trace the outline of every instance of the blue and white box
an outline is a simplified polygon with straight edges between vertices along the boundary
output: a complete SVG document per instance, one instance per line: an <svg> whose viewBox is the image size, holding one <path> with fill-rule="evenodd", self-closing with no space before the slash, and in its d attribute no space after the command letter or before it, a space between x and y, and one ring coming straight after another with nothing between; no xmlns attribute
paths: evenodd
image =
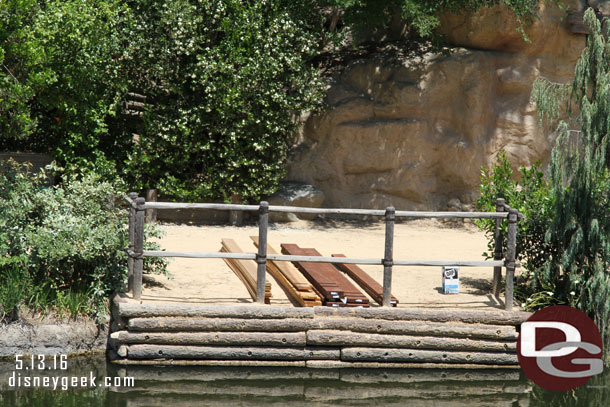
<svg viewBox="0 0 610 407"><path fill-rule="evenodd" d="M459 294L459 267L455 266L442 266L442 290L444 294Z"/></svg>

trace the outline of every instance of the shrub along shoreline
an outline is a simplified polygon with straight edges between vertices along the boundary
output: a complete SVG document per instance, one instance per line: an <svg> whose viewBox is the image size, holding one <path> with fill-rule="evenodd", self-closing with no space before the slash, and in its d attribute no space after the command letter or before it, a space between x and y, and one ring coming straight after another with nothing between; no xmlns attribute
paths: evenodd
<svg viewBox="0 0 610 407"><path fill-rule="evenodd" d="M60 317L66 316L74 318L80 315L87 315L99 322L106 320L109 298L125 286L127 273L127 256L125 252L128 242L127 211L115 204L113 197L121 195L116 188L93 173L65 178L60 186L44 187L46 175L44 170L36 174L29 173L28 166L9 161L0 167L0 321L8 322L18 319L19 307L25 307L34 312L47 313L52 310ZM166 262L162 259L148 259L144 266L147 272L166 273ZM147 236L157 236L159 232L152 224L147 230ZM147 248L157 248L154 244L147 242Z"/></svg>

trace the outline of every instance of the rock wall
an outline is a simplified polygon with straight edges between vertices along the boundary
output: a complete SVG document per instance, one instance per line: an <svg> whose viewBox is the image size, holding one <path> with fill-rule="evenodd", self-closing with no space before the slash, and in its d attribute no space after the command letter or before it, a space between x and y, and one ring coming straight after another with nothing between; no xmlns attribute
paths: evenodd
<svg viewBox="0 0 610 407"><path fill-rule="evenodd" d="M529 97L533 81L540 76L559 82L571 81L574 66L585 45L585 35L571 34L565 22L566 11L541 3L540 18L525 30L531 42L524 41L511 14L501 6L485 9L475 14L441 16L441 31L450 43L457 46L444 53L435 53L424 50L405 50L396 45L383 47L366 58L351 62L343 71L333 77L326 101L331 108L306 120L301 141L295 148L289 163L287 179L309 183L322 190L326 198L324 206L380 208L391 204L401 209L468 209L477 195L480 179L480 167L492 164L500 150L505 150L514 166L530 165L539 160L544 164L548 162L554 138L553 134L539 126L535 108ZM575 1L568 5L573 9L582 9L580 2Z"/></svg>

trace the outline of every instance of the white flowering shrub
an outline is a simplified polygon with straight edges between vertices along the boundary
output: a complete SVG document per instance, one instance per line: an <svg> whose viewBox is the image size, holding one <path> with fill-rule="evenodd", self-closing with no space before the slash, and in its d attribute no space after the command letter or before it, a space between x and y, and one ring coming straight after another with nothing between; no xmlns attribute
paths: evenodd
<svg viewBox="0 0 610 407"><path fill-rule="evenodd" d="M290 138L296 130L295 115L318 106L323 94L323 84L315 67L308 62L316 52L316 30L321 27L321 17L311 9L297 14L291 5L279 0L245 2L238 0L165 1L147 0L133 4L136 21L129 36L136 39L126 49L122 57L131 77L135 79L133 88L149 97L149 109L145 112L137 146L130 157L129 173L133 184L142 187L156 187L163 194L187 200L206 198L227 199L236 193L246 199L254 199L273 192L282 175Z"/></svg>

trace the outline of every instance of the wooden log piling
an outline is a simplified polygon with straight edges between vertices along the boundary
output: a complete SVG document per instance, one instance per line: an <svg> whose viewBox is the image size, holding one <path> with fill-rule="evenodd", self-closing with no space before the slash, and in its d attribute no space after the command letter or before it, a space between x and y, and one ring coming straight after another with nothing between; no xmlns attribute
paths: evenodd
<svg viewBox="0 0 610 407"><path fill-rule="evenodd" d="M141 298L142 290L143 259L144 239L145 209L144 210L145 198L140 197L135 200L136 207L135 212L134 250L133 271L133 283L132 285L133 289L132 293L134 299L138 300Z"/></svg>

